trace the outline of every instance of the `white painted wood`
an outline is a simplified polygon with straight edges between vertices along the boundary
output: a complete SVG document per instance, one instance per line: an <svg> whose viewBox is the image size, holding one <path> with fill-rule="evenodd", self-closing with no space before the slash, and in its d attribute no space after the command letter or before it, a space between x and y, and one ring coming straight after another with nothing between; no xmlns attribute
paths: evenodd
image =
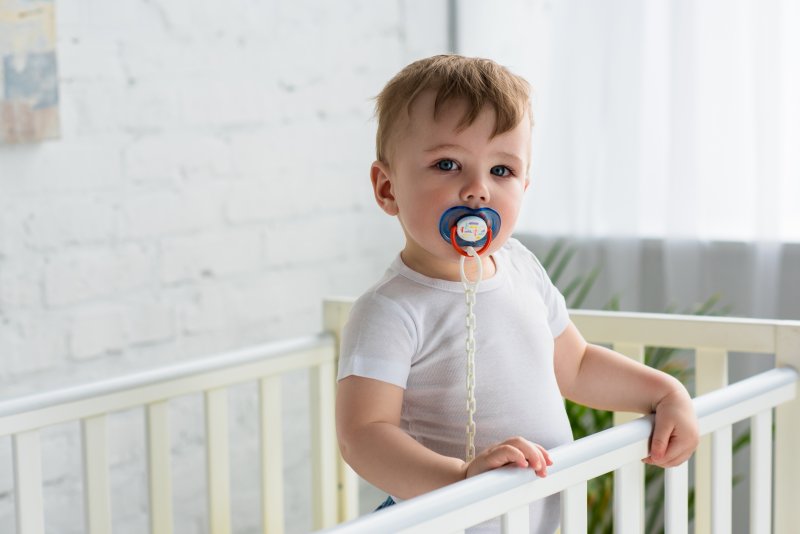
<svg viewBox="0 0 800 534"><path fill-rule="evenodd" d="M732 527L732 430L729 425L713 432L712 437L712 494L711 517L711 531L715 534L730 534Z"/></svg>
<svg viewBox="0 0 800 534"><path fill-rule="evenodd" d="M230 534L231 530L230 509L230 480L227 393L225 389L220 388L205 392L205 399L207 452L208 500L209 529L211 534Z"/></svg>
<svg viewBox="0 0 800 534"><path fill-rule="evenodd" d="M41 448L38 430L31 430L13 435L12 444L14 467L15 493L17 528L17 534L44 534L44 516L42 488Z"/></svg>
<svg viewBox="0 0 800 534"><path fill-rule="evenodd" d="M106 534L111 532L111 514L107 434L106 415L103 414L83 419L81 423L82 429L85 511L86 525L87 531L91 534Z"/></svg>
<svg viewBox="0 0 800 534"><path fill-rule="evenodd" d="M754 380L748 379L740 381L730 386L695 399L694 404L697 415L700 434L703 435L745 419L771 407L777 406L796 398L798 383L791 381L782 384L782 380L797 376L797 372L790 368L779 368L757 375ZM769 378L769 382L775 384L773 388L766 390L762 390L759 385L761 377ZM731 398L739 398L738 402L730 403Z"/></svg>
<svg viewBox="0 0 800 534"><path fill-rule="evenodd" d="M614 534L638 534L644 531L644 510L645 496L644 477L645 473L644 464L639 461L635 461L627 464L614 471Z"/></svg>
<svg viewBox="0 0 800 534"><path fill-rule="evenodd" d="M665 497L664 508L665 534L688 534L688 461L682 464L672 468L665 468Z"/></svg>
<svg viewBox="0 0 800 534"><path fill-rule="evenodd" d="M146 423L150 520L151 534L171 534L173 528L172 485L171 460L168 404L167 400L148 404L146 410Z"/></svg>
<svg viewBox="0 0 800 534"><path fill-rule="evenodd" d="M747 352L758 352L771 353L775 351L775 321L765 320L701 316L579 310L570 310L570 317L587 340L598 343L638 343L648 346L661 346L692 349L699 347L716 347Z"/></svg>
<svg viewBox="0 0 800 534"><path fill-rule="evenodd" d="M644 527L645 487L644 472L644 465L640 462L632 462L614 471L614 528L616 534L641 533ZM640 363L644 363L645 355L645 345L637 343L614 342L611 347L616 351ZM641 417L641 414L628 412L614 412L614 425L618 426Z"/></svg>
<svg viewBox="0 0 800 534"><path fill-rule="evenodd" d="M19 526L37 534L43 530L41 506L41 462L37 435L35 449L17 446L27 433L44 425L90 417L109 411L161 402L166 398L192 392L220 389L228 385L278 373L321 364L329 367L312 373L312 405L318 419L315 429L331 446L320 445L313 456L321 468L316 470L320 521L332 524L326 517L346 518L357 501L340 489L339 498L322 496L349 480L341 474L343 463L337 465L333 427L333 395L335 380L335 337L325 334L307 339L237 351L190 365L181 365L85 386L0 402L0 435L15 434L15 474L39 470L34 487L23 480L17 486L19 509L39 508L36 521L18 520ZM578 312L575 321L589 321L592 326L582 332L591 341L612 341L619 350L642 344L719 348L698 350L698 365L730 350L768 352L775 349L778 363L800 367L800 322L772 322L632 314L591 315ZM729 403L727 396L707 396L694 400L702 432L710 432L781 403L777 411L776 461L775 532L800 524L797 507L800 473L796 451L800 449L799 408L795 395L796 383L785 383L768 392L731 385L731 395L749 394ZM586 460L578 465L566 460L586 447L577 443L566 447L558 458L559 466L575 466L513 489L494 493L485 500L495 517L548 494L569 488L606 470L615 469L646 453L648 429L637 441L614 445L612 449L597 448L600 442L592 441ZM227 516L227 527L210 532L230 531L227 414L218 418L220 402L211 399L217 396L209 391L207 416L209 431L209 474L210 516ZM472 505L416 522L422 532L443 532L462 528L467 520L484 521L488 509ZM330 330L338 333L349 309L347 301L334 301L341 310L325 320L339 323ZM210 494L219 494L220 483L210 480L223 480L225 513L213 510L219 501ZM724 376L718 370L709 374L700 371L698 390L708 387L709 378ZM493 492L495 472L479 482ZM225 452L223 466L211 459L222 447ZM628 433L627 425L613 430L623 432L613 440ZM35 466L20 457L37 458ZM389 530L407 530L393 523ZM610 330L604 327L611 320L617 322ZM210 420L221 420L225 425L211 424ZM356 478L345 466L344 474ZM165 418L162 434L168 433ZM632 423L650 424L645 420Z"/></svg>
<svg viewBox="0 0 800 534"><path fill-rule="evenodd" d="M346 522L359 516L359 480L357 475L337 451L336 457L337 461L338 497L338 522ZM334 335L335 339L335 368L338 368L339 350L342 332L355 300L339 298L340 299L326 299L323 303L323 326L326 331Z"/></svg>
<svg viewBox="0 0 800 534"><path fill-rule="evenodd" d="M355 472L343 459L340 454L337 454L337 468L339 499L339 522L349 521L359 516L359 477Z"/></svg>
<svg viewBox="0 0 800 534"><path fill-rule="evenodd" d="M518 507L510 510L501 516L501 532L504 534L529 534L530 530L530 516L529 507L527 506Z"/></svg>
<svg viewBox="0 0 800 534"><path fill-rule="evenodd" d="M319 365L310 372L312 459L312 497L313 525L315 529L327 528L336 524L338 519L337 488L338 469L336 456L337 450L334 415L335 393L334 394L335 374L334 364L330 362Z"/></svg>
<svg viewBox="0 0 800 534"><path fill-rule="evenodd" d="M586 534L588 525L587 518L587 482L583 481L564 489L561 493L561 534Z"/></svg>
<svg viewBox="0 0 800 534"><path fill-rule="evenodd" d="M794 532L800 524L800 471L800 423L800 395L792 400L777 406L775 414L775 444L774 521L774 533ZM776 339L776 366L791 366L800 371L800 322L782 322L777 326Z"/></svg>
<svg viewBox="0 0 800 534"><path fill-rule="evenodd" d="M262 519L263 531L267 534L282 534L284 530L284 498L282 408L282 381L280 376L272 376L260 380L259 387L261 426L261 449Z"/></svg>
<svg viewBox="0 0 800 534"><path fill-rule="evenodd" d="M711 532L711 436L703 436L695 453L695 524L696 532ZM695 351L695 395L699 396L724 387L728 384L728 362L727 351L723 349L706 349L702 348Z"/></svg>
<svg viewBox="0 0 800 534"><path fill-rule="evenodd" d="M546 478L539 479L527 469L501 468L424 495L380 514L368 514L328 532L357 533L390 532L425 533L448 532L474 525L530 502L572 487L587 480L630 463L631 458L643 458L647 453L648 440L652 427L652 417L648 416L625 425L607 430L566 445L553 448L550 453L555 465ZM772 370L736 383L722 390L694 399L695 410L698 416L701 433L712 432L795 397L799 374L791 368ZM567 527L576 527L569 522L576 517L565 511L566 497L562 495L562 516L567 515ZM572 500L582 503L585 512L585 489L582 496Z"/></svg>
<svg viewBox="0 0 800 534"><path fill-rule="evenodd" d="M100 414L123 410L175 397L247 382L257 378L313 367L324 362L332 362L334 358L334 341L330 333L316 336L266 344L140 373L133 374L83 385L0 402L0 435L8 435Z"/></svg>
<svg viewBox="0 0 800 534"><path fill-rule="evenodd" d="M750 449L750 532L757 533L762 532L767 533L771 532L772 517L772 409L768 409L757 414L751 418L750 429L751 434Z"/></svg>

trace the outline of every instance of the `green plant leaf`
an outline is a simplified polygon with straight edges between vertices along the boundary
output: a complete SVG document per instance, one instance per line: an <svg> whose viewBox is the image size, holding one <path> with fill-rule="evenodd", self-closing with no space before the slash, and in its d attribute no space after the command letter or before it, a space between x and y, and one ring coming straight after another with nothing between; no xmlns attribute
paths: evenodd
<svg viewBox="0 0 800 534"><path fill-rule="evenodd" d="M546 254L544 258L541 262L543 267L549 272L550 268L561 253L567 242L564 238L557 240Z"/></svg>
<svg viewBox="0 0 800 534"><path fill-rule="evenodd" d="M585 300L588 294L592 288L601 270L599 266L596 266L590 273L583 282L578 293L572 303L572 308L580 308Z"/></svg>
<svg viewBox="0 0 800 534"><path fill-rule="evenodd" d="M557 263L552 273L549 273L552 282L557 285L557 279L558 281L574 256L577 250L574 246L569 246L560 258Z"/></svg>

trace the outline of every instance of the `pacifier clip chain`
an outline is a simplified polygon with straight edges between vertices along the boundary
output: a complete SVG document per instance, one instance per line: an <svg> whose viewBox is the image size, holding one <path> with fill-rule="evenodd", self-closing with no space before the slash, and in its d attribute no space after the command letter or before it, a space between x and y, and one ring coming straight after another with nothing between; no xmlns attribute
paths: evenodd
<svg viewBox="0 0 800 534"><path fill-rule="evenodd" d="M466 347L467 359L466 365L467 411L468 419L466 427L466 444L465 459L469 464L475 457L475 443L476 427L474 418L476 411L475 389L476 377L475 355L476 351L475 331L476 327L475 307L477 288L483 277L483 264L480 255L487 251L492 242L493 235L496 235L500 228L501 222L499 213L488 207L475 209L465 206L457 206L447 210L442 216L439 223L439 231L443 239L451 244L460 255L460 270L461 280L464 287L467 307L466 323L467 331ZM475 281L470 281L465 272L465 263L468 258L473 259L477 265L477 275Z"/></svg>
<svg viewBox="0 0 800 534"><path fill-rule="evenodd" d="M466 321L467 333L466 343L467 365L467 378L466 382L467 392L467 406L468 420L466 428L466 463L471 462L475 457L475 447L474 442L476 430L474 416L476 410L475 389L475 355L476 347L474 334L476 326L476 320L474 312L477 287L483 276L483 268L482 261L473 247L469 246L466 250L467 254L475 260L478 266L477 277L473 282L468 279L465 272L465 261L468 256L462 255L460 259L460 266L461 280L465 290L467 309Z"/></svg>

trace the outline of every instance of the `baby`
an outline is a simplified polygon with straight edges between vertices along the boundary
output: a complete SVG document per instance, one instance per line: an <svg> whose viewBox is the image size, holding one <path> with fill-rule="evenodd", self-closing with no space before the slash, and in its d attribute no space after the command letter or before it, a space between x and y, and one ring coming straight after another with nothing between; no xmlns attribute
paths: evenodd
<svg viewBox="0 0 800 534"><path fill-rule="evenodd" d="M508 464L531 469L543 478L551 462L547 450L573 440L562 398L600 409L656 414L648 463L668 468L686 461L698 444L697 422L690 397L680 381L611 350L586 342L570 319L563 299L534 255L511 236L530 178L532 116L528 82L489 60L443 54L411 63L391 80L377 98L377 159L370 168L375 200L386 214L397 217L405 234L405 246L382 278L357 300L343 334L336 411L337 432L342 455L359 475L390 495L383 507ZM530 505L531 532L552 533L559 525L559 502L556 494ZM467 379L465 283L480 278L473 311L476 316L474 370ZM475 413L474 459L468 445L467 386L474 382ZM477 528L489 531L499 527L486 523Z"/></svg>

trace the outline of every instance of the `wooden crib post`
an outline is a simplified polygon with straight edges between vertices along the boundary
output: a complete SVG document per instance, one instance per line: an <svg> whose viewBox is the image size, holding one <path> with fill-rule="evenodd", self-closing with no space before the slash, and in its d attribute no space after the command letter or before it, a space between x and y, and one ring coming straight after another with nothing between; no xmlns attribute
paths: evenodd
<svg viewBox="0 0 800 534"><path fill-rule="evenodd" d="M695 526L696 532L712 532L712 440L711 435L702 437L695 453ZM701 348L695 350L695 396L699 396L724 387L728 385L728 355L726 350L713 348Z"/></svg>
<svg viewBox="0 0 800 534"><path fill-rule="evenodd" d="M797 453L800 448L800 393L794 399L776 407L775 458L774 515L774 532L794 532L800 522L800 483L800 458ZM800 371L800 325L794 323L776 326L776 367L791 366Z"/></svg>
<svg viewBox="0 0 800 534"><path fill-rule="evenodd" d="M645 465L640 462L635 462L614 471L614 528L616 533L620 534L630 532L644 532L645 526ZM638 343L613 342L613 350L625 355L638 362L645 363L645 345ZM614 412L614 425L617 426L641 417L641 414L626 412Z"/></svg>
<svg viewBox="0 0 800 534"><path fill-rule="evenodd" d="M44 534L44 514L42 481L41 448L38 428L17 433L12 436L12 447L14 462L14 467L17 527L17 534Z"/></svg>
<svg viewBox="0 0 800 534"><path fill-rule="evenodd" d="M355 518L359 516L358 478L356 474L344 461L337 449L338 507L338 522L344 522ZM353 304L353 299L337 298L324 299L323 320L323 328L335 336L336 365L338 368L338 362L341 334L343 328L346 322Z"/></svg>
<svg viewBox="0 0 800 534"><path fill-rule="evenodd" d="M332 527L337 523L337 488L336 441L334 419L334 393L335 371L333 362L326 362L312 368L310 373L311 411L312 469L313 525L314 530Z"/></svg>

